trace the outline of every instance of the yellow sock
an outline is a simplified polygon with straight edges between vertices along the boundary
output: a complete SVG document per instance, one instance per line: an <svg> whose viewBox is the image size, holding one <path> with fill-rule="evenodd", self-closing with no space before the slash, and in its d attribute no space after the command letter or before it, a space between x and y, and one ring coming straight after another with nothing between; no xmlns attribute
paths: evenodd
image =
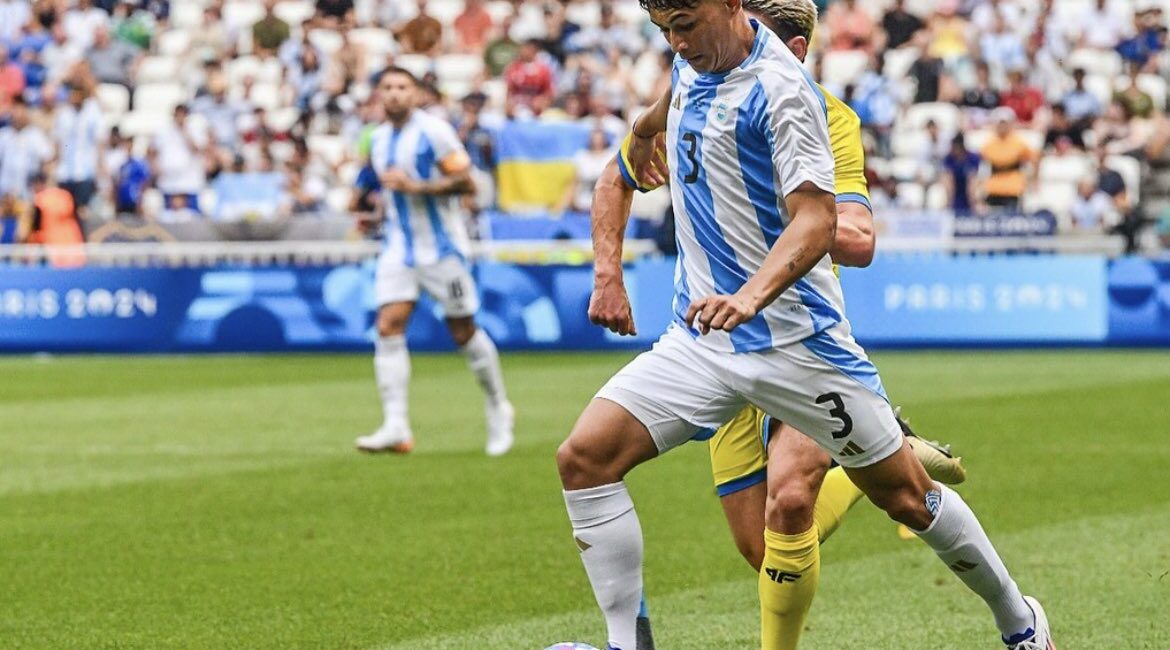
<svg viewBox="0 0 1170 650"><path fill-rule="evenodd" d="M761 611L761 640L763 650L795 650L801 634L819 582L820 564L819 542L815 527L796 535L783 535L766 529L764 534L766 550L758 582Z"/></svg>
<svg viewBox="0 0 1170 650"><path fill-rule="evenodd" d="M835 467L827 473L814 507L814 528L818 534L819 541L823 542L836 531L848 510L864 495L850 480L841 467Z"/></svg>

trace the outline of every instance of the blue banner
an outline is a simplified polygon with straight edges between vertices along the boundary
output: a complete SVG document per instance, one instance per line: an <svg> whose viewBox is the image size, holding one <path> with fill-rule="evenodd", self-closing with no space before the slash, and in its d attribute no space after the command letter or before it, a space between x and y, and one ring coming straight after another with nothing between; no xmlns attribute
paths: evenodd
<svg viewBox="0 0 1170 650"><path fill-rule="evenodd" d="M1104 258L1071 256L1026 256L960 257L924 255L880 256L866 269L842 269L842 283L845 290L847 313L859 341L882 345L1103 343L1108 335L1108 306L1104 294L1106 266Z"/></svg>
<svg viewBox="0 0 1170 650"><path fill-rule="evenodd" d="M178 269L100 269L0 268L0 351L123 351L144 352L365 350L372 340L375 309L372 260L366 264L329 267ZM481 264L475 271L484 306L477 319L503 349L631 349L649 346L666 327L671 316L669 304L673 280L673 260L640 262L629 267L626 277L640 336L619 338L589 323L586 312L592 287L592 270L586 266L522 266L493 263ZM440 350L453 348L439 309L424 296L407 331L411 347L420 350Z"/></svg>
<svg viewBox="0 0 1170 650"><path fill-rule="evenodd" d="M0 352L52 351L164 352L369 350L375 313L372 260L364 264L321 267L176 269L146 268L127 269L0 267ZM870 268L841 270L848 314L859 341L870 346L1170 344L1170 261L1051 256L952 257L944 255L883 255ZM647 349L670 323L674 261L645 260L627 267L626 276L639 336L618 338L587 321L593 274L588 266L527 266L487 262L474 269L483 303L478 322L505 349ZM436 304L423 298L407 330L411 347L417 350L449 350L453 346Z"/></svg>

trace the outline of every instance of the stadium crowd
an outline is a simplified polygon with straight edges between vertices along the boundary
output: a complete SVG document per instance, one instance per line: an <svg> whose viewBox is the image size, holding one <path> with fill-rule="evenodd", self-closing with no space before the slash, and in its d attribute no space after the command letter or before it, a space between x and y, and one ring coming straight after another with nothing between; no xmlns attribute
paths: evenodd
<svg viewBox="0 0 1170 650"><path fill-rule="evenodd" d="M634 0L183 0L0 0L0 241L36 240L31 204L43 220L76 218L87 232L120 214L168 224L203 219L223 221L348 213L372 125L381 120L379 103L371 94L370 76L391 63L415 71L425 91L424 109L449 118L469 149L483 188L472 207L493 208L498 130L508 121L570 121L591 125L592 135L573 161L577 178L546 210L552 215L588 209L589 189L633 116L669 84L671 59L665 43ZM817 2L823 11L809 64L815 77L854 108L863 121L874 210L950 210L963 214L1049 210L1063 232L1122 233L1133 247L1143 226L1159 220L1170 238L1170 220L1143 190L1167 163L1170 123L1164 114L1170 70L1166 7L1162 0L833 0Z"/></svg>

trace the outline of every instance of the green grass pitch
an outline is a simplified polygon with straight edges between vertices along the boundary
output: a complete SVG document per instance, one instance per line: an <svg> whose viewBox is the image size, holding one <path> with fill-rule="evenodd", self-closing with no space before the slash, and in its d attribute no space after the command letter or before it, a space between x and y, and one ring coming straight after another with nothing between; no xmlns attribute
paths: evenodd
<svg viewBox="0 0 1170 650"><path fill-rule="evenodd" d="M411 400L418 447L410 457L362 456L350 446L380 419L370 361L366 356L51 358L0 358L0 648L272 649L538 650L555 641L580 640L603 645L603 629L566 522L552 455L587 399L630 355L505 354L505 371L518 413L518 447L501 460L483 456L482 401L461 357L415 356ZM950 441L965 458L972 478L962 488L1025 590L1044 600L1061 648L1170 649L1170 353L1133 351L883 353L875 355L889 391L924 435ZM714 497L704 446L691 444L633 472L629 480L645 532L647 588L660 649L758 648L755 577L736 554ZM898 540L894 526L863 501L823 550L825 564L804 647L957 650L998 647L990 614L919 542Z"/></svg>

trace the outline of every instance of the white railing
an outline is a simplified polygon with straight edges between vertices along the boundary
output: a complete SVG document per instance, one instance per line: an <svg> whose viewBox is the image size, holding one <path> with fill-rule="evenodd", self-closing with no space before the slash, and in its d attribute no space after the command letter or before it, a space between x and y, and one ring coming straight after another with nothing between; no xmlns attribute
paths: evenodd
<svg viewBox="0 0 1170 650"><path fill-rule="evenodd" d="M86 244L74 246L0 245L0 265L38 265L56 261L75 266L83 260L86 266L138 267L143 266L187 267L229 264L255 266L293 265L328 265L360 262L380 253L381 243L373 241L250 241L246 242L170 242ZM537 241L475 242L471 257L482 260L541 263L583 263L592 259L592 248L589 240L563 240L559 241ZM652 240L630 240L625 243L624 252L628 260L651 254L657 249Z"/></svg>

